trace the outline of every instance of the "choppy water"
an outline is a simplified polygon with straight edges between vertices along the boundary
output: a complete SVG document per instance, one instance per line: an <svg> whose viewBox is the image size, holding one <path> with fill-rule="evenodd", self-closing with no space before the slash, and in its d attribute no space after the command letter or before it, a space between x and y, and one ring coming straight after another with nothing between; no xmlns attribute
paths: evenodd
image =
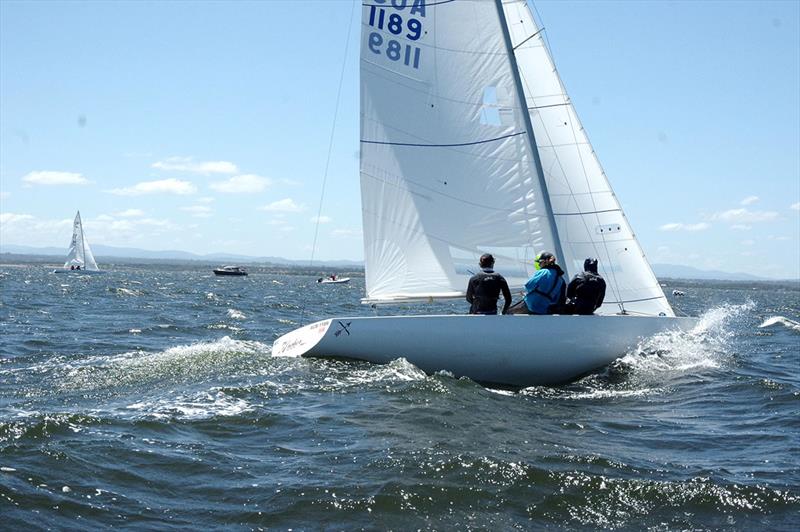
<svg viewBox="0 0 800 532"><path fill-rule="evenodd" d="M388 366L270 357L271 341L299 324L333 315L368 315L374 311L359 304L364 280L357 277L348 285L316 285L314 276L253 271L247 278L215 278L207 268L122 266L105 276L53 275L45 269L0 265L0 528L78 529L118 527L157 529L539 529L543 527L657 529L797 529L800 512L800 287L793 285L669 281L664 291L683 290L687 296L671 299L680 312L703 317L698 331L654 338L607 370L565 387L495 390L443 374L428 376L401 359ZM406 309L402 312L464 312L466 302Z"/></svg>

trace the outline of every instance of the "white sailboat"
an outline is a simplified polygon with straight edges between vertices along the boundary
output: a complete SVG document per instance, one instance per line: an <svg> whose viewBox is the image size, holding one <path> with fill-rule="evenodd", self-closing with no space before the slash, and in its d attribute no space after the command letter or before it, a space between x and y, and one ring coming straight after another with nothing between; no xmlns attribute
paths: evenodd
<svg viewBox="0 0 800 532"><path fill-rule="evenodd" d="M668 329L693 327L694 319L676 317L652 271L580 123L525 0L373 0L363 4L361 47L361 182L367 295L363 303L382 304L464 297L469 275L482 253L492 253L496 259L495 270L505 275L515 293L533 273L538 252L553 251L568 278L582 270L584 258L596 257L608 286L606 300L595 316L482 316L468 315L341 317L313 323L282 336L273 344L273 355L356 359L384 363L402 356L428 373L443 370L479 381L521 386L567 382L606 365L636 346L639 340Z"/></svg>
<svg viewBox="0 0 800 532"><path fill-rule="evenodd" d="M55 269L53 273L68 273L93 274L106 273L99 269L93 255L88 241L85 236L79 210L74 220L72 237L66 261L63 267Z"/></svg>

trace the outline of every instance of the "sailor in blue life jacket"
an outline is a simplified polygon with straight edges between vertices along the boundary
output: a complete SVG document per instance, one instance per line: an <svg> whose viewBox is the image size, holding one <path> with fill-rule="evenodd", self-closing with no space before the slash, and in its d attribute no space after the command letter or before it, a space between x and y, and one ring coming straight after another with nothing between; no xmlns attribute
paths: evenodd
<svg viewBox="0 0 800 532"><path fill-rule="evenodd" d="M495 259L491 254L483 254L478 261L482 271L472 276L469 281L465 299L471 304L469 314L496 315L499 296L502 291L504 302L502 313L506 314L511 302L511 294L507 282L503 276L493 270Z"/></svg>
<svg viewBox="0 0 800 532"><path fill-rule="evenodd" d="M556 263L555 257L550 252L543 252L536 258L540 268L525 284L526 293L524 301L530 314L551 314L559 312L565 301L565 284L563 278L564 271Z"/></svg>
<svg viewBox="0 0 800 532"><path fill-rule="evenodd" d="M584 271L576 275L567 286L566 295L569 300L564 309L563 314L570 314L591 315L598 308L602 305L606 290L606 285L605 280L598 274L598 259L588 258L584 261Z"/></svg>

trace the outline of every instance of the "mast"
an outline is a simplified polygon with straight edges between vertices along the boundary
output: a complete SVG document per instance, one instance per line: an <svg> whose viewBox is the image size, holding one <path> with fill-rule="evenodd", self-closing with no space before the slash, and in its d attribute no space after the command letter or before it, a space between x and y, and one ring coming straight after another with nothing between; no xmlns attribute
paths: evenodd
<svg viewBox="0 0 800 532"><path fill-rule="evenodd" d="M568 266L565 261L548 190L535 138L525 95L503 7L502 0L495 0L496 7L505 45L507 50L518 98L522 107L524 122L536 172L543 195L544 205L550 228L551 237L555 245L554 253L558 262L566 272L565 277L569 278Z"/></svg>

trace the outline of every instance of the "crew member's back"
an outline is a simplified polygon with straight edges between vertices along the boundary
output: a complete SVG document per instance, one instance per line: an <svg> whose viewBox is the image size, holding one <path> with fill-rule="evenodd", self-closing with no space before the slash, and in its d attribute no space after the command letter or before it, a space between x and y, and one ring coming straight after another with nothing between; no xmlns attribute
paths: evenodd
<svg viewBox="0 0 800 532"><path fill-rule="evenodd" d="M467 288L466 299L470 304L470 314L497 314L497 304L501 291L504 298L503 314L505 314L511 302L511 294L505 277L493 271L494 259L491 254L483 254L480 259L481 271L471 277Z"/></svg>

